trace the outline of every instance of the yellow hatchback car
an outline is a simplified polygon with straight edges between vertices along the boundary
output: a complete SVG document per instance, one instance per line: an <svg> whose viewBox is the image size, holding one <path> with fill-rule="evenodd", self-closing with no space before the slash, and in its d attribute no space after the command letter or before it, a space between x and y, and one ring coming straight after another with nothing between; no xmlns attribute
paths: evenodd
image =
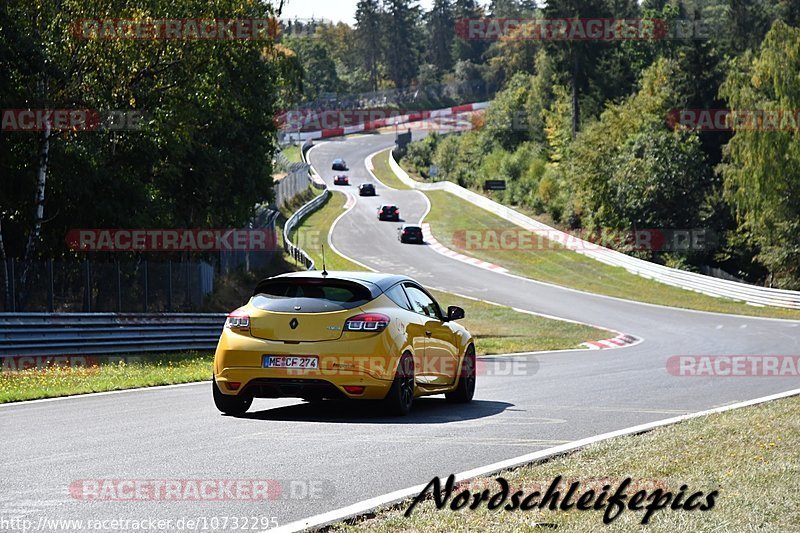
<svg viewBox="0 0 800 533"><path fill-rule="evenodd" d="M310 401L338 398L382 400L391 414L404 415L410 411L415 397L440 394L455 402L469 402L473 398L476 379L476 363L473 337L455 321L464 317L463 309L451 305L445 315L431 294L413 279L404 276L362 272L323 272L311 271L286 274L268 278L258 284L249 303L229 315L215 353L213 395L217 408L224 413L233 415L246 413L254 398L298 397Z"/></svg>

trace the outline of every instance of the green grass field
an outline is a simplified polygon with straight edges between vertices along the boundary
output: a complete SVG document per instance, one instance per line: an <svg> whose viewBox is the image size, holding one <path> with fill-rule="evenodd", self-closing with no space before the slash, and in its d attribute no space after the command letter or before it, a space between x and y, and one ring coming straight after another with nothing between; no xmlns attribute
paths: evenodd
<svg viewBox="0 0 800 533"><path fill-rule="evenodd" d="M476 337L476 352L481 355L490 354L577 348L584 341L605 339L613 336L608 331L573 323L545 318L515 311L510 308L464 298L445 292L431 291L442 306L457 305L466 309L466 318L460 322ZM334 220L342 213L346 199L342 193L334 192L322 207L304 219L296 231L296 241L311 245L304 248L320 268L322 263L321 249L312 243L327 240L327 232ZM365 270L361 267L326 248L326 262L328 270Z"/></svg>
<svg viewBox="0 0 800 533"><path fill-rule="evenodd" d="M502 266L517 274L538 280L599 294L675 307L744 315L785 318L800 318L800 311L776 308L758 307L722 298L716 298L656 282L630 273L620 267L613 267L568 250L547 240L540 246L534 237L535 249L500 249L489 242L465 249L464 230L496 230L493 235L505 230L525 231L496 215L445 191L430 191L425 193L431 201L432 210L425 220L430 224L432 232L443 245L458 251Z"/></svg>
<svg viewBox="0 0 800 533"><path fill-rule="evenodd" d="M688 485L686 493L718 491L715 506L706 512L664 509L653 513L647 526L641 524L645 512L626 509L609 525L603 525L603 510L541 510L489 511L485 503L476 510L462 509L456 512L447 507L437 510L432 500L421 502L409 517L403 517L410 501L352 525L339 524L333 531L416 532L484 531L489 532L558 530L568 532L604 531L613 532L642 531L661 533L680 531L717 532L763 531L776 532L798 531L800 520L800 493L797 488L800 477L800 398L794 397L695 419L640 435L615 438L564 456L497 474L508 481L512 492L522 489L527 496L536 489L543 493L557 476L562 476L561 496L572 482L579 480L586 491L589 487L600 493L604 484L612 484L612 491L627 477L632 478L631 489L626 490L629 498L640 489L651 495L657 487L676 496L683 484ZM491 494L498 492L499 486L493 476L471 481L473 491L489 489ZM580 497L580 490L572 501Z"/></svg>
<svg viewBox="0 0 800 533"><path fill-rule="evenodd" d="M300 145L291 145L286 147L281 150L283 153L291 163L297 163L302 162L301 151Z"/></svg>
<svg viewBox="0 0 800 533"><path fill-rule="evenodd" d="M409 187L399 179L389 166L389 156L390 150L381 152L373 157L374 172L376 176L383 184L392 188L402 190L409 189Z"/></svg>
<svg viewBox="0 0 800 533"><path fill-rule="evenodd" d="M80 367L54 366L37 369L0 371L0 403L127 389L210 380L212 375L213 353L188 352L176 354L141 354L130 357L138 358L138 362L101 362L99 366Z"/></svg>

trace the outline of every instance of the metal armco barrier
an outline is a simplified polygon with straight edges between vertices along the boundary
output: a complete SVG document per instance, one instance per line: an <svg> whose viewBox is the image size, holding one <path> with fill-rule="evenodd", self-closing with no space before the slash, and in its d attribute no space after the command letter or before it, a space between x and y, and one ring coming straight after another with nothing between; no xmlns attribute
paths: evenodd
<svg viewBox="0 0 800 533"><path fill-rule="evenodd" d="M294 245L291 239L291 234L302 218L314 211L325 202L331 192L326 188L323 193L304 205L287 220L284 226L283 236L284 242L284 247L287 253L305 266L307 270L315 270L315 265L313 260L308 256L304 250Z"/></svg>
<svg viewBox="0 0 800 533"><path fill-rule="evenodd" d="M757 306L770 306L794 309L800 309L800 291L784 290L757 286L716 278L652 263L635 257L588 242L546 225L481 195L448 181L426 184L415 181L401 168L391 153L388 161L390 166L399 179L412 188L422 190L445 190L477 206L487 210L520 227L559 243L569 249L609 265L625 268L631 273L669 285L701 293L714 297L723 297Z"/></svg>
<svg viewBox="0 0 800 533"><path fill-rule="evenodd" d="M0 313L0 358L17 356L86 355L99 355L196 350L215 350L220 335L225 321L226 314L127 314L105 313Z"/></svg>

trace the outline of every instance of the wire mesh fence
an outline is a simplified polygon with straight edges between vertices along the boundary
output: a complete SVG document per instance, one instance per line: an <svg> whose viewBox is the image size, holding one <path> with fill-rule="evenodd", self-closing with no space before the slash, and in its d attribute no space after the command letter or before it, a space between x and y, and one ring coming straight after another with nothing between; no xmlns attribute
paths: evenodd
<svg viewBox="0 0 800 533"><path fill-rule="evenodd" d="M214 291L214 282L221 269L220 261L189 260L183 261L155 261L146 259L123 261L69 260L45 260L25 262L9 258L4 265L8 282L0 281L0 309L4 312L187 312L201 310L206 297Z"/></svg>

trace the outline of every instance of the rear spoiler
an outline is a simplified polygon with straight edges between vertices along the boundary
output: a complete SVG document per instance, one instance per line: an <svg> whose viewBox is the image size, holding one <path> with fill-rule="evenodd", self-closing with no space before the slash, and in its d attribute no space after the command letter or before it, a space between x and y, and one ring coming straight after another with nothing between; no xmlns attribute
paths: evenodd
<svg viewBox="0 0 800 533"><path fill-rule="evenodd" d="M332 286L351 286L356 285L365 290L370 294L369 300L373 300L383 293L382 289L374 283L364 280L349 278L338 277L304 276L278 276L265 279L258 283L253 293L254 296L264 293L269 286L277 284L302 284Z"/></svg>

